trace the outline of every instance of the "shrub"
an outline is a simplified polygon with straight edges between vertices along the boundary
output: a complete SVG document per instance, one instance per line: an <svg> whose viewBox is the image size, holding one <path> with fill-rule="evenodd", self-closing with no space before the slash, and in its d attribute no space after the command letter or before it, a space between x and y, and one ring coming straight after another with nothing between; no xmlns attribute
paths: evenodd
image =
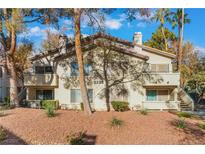
<svg viewBox="0 0 205 154"><path fill-rule="evenodd" d="M10 102L10 97L6 96L8 97L4 97L4 100L3 105L5 109L6 109L10 108L10 104L11 100Z"/></svg>
<svg viewBox="0 0 205 154"><path fill-rule="evenodd" d="M140 112L142 115L147 115L148 114L147 109L141 109Z"/></svg>
<svg viewBox="0 0 205 154"><path fill-rule="evenodd" d="M0 128L0 142L1 142L6 139L6 134L5 130L1 127Z"/></svg>
<svg viewBox="0 0 205 154"><path fill-rule="evenodd" d="M192 114L187 112L179 112L176 114L180 117L191 118L192 116Z"/></svg>
<svg viewBox="0 0 205 154"><path fill-rule="evenodd" d="M176 123L176 127L182 129L186 128L186 123L184 118L177 120Z"/></svg>
<svg viewBox="0 0 205 154"><path fill-rule="evenodd" d="M199 127L205 130L205 122L204 122L200 124L199 123Z"/></svg>
<svg viewBox="0 0 205 154"><path fill-rule="evenodd" d="M124 121L116 118L114 116L110 122L110 126L113 127L118 127L118 128L122 126L124 123Z"/></svg>
<svg viewBox="0 0 205 154"><path fill-rule="evenodd" d="M120 101L112 101L111 103L113 108L114 108L115 111L121 112L129 110L129 103L128 102Z"/></svg>
<svg viewBox="0 0 205 154"><path fill-rule="evenodd" d="M46 107L51 107L51 105L54 109L58 109L59 107L59 102L56 100L42 100L41 103L41 107L44 109L48 108Z"/></svg>
<svg viewBox="0 0 205 154"><path fill-rule="evenodd" d="M86 135L86 131L81 131L77 133L72 133L67 136L67 142L72 145L85 145L86 143L84 139Z"/></svg>
<svg viewBox="0 0 205 154"><path fill-rule="evenodd" d="M81 111L84 111L84 105L81 101L80 105Z"/></svg>
<svg viewBox="0 0 205 154"><path fill-rule="evenodd" d="M55 111L54 106L50 105L47 105L46 108L46 112L48 117L54 117L55 115Z"/></svg>

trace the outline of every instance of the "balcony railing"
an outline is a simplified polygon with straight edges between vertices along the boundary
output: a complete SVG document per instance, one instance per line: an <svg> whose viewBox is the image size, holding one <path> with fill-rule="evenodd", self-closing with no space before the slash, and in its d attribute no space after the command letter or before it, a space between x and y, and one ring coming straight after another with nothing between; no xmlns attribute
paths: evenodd
<svg viewBox="0 0 205 154"><path fill-rule="evenodd" d="M153 85L173 85L175 86L180 84L180 73L151 73L150 76L151 78L150 79L146 79L145 84L146 86Z"/></svg>
<svg viewBox="0 0 205 154"><path fill-rule="evenodd" d="M58 75L56 74L25 74L24 77L24 85L27 86L58 86Z"/></svg>

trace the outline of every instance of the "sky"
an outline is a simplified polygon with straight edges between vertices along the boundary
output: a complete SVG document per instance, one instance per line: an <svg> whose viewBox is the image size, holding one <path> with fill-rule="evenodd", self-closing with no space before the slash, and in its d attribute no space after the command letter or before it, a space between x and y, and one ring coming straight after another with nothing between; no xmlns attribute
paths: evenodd
<svg viewBox="0 0 205 154"><path fill-rule="evenodd" d="M159 23L153 22L146 22L147 18L137 15L135 20L131 22L126 20L126 17L122 9L116 9L112 14L106 15L104 24L106 28L106 33L124 39L132 41L134 32L142 32L143 37L143 41L150 39L152 35L156 30L159 26ZM191 19L191 23L185 25L184 30L184 40L185 42L189 41L193 43L197 50L199 50L200 54L205 55L205 9L185 9L185 13L187 13L189 18ZM45 30L48 29L55 33L65 33L68 37L72 37L74 33L73 27L73 23L71 19L67 19L63 18L59 22L60 29L56 29L53 25L42 25L36 22L26 25L26 32L19 34L19 39L26 37L27 38L34 42L35 50L41 49L41 44L42 40L46 38ZM96 32L93 28L90 28L87 24L88 18L84 17L83 16L81 24L81 31L85 36L90 35ZM165 24L168 28L177 34L177 29L172 29L169 24ZM153 13L155 9L152 9ZM174 11L176 9L170 9Z"/></svg>

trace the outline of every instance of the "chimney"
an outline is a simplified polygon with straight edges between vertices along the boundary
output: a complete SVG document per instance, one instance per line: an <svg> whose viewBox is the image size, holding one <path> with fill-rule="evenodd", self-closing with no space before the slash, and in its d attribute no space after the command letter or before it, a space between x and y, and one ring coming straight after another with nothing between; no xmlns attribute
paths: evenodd
<svg viewBox="0 0 205 154"><path fill-rule="evenodd" d="M133 42L135 46L134 48L136 50L134 51L141 52L142 50L143 49L137 46L136 45L137 44L142 45L142 33L140 32L135 32L134 34L133 41Z"/></svg>
<svg viewBox="0 0 205 154"><path fill-rule="evenodd" d="M66 35L60 35L59 38L59 48L61 53L66 53L68 43L68 39Z"/></svg>

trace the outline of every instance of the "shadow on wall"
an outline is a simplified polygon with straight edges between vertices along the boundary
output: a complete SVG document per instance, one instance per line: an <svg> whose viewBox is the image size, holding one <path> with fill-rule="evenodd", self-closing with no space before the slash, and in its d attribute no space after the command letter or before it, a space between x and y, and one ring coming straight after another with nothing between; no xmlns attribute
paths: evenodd
<svg viewBox="0 0 205 154"><path fill-rule="evenodd" d="M6 135L4 140L2 141L0 141L0 145L27 145L27 143L22 139L13 133L8 130L4 128L3 129Z"/></svg>

